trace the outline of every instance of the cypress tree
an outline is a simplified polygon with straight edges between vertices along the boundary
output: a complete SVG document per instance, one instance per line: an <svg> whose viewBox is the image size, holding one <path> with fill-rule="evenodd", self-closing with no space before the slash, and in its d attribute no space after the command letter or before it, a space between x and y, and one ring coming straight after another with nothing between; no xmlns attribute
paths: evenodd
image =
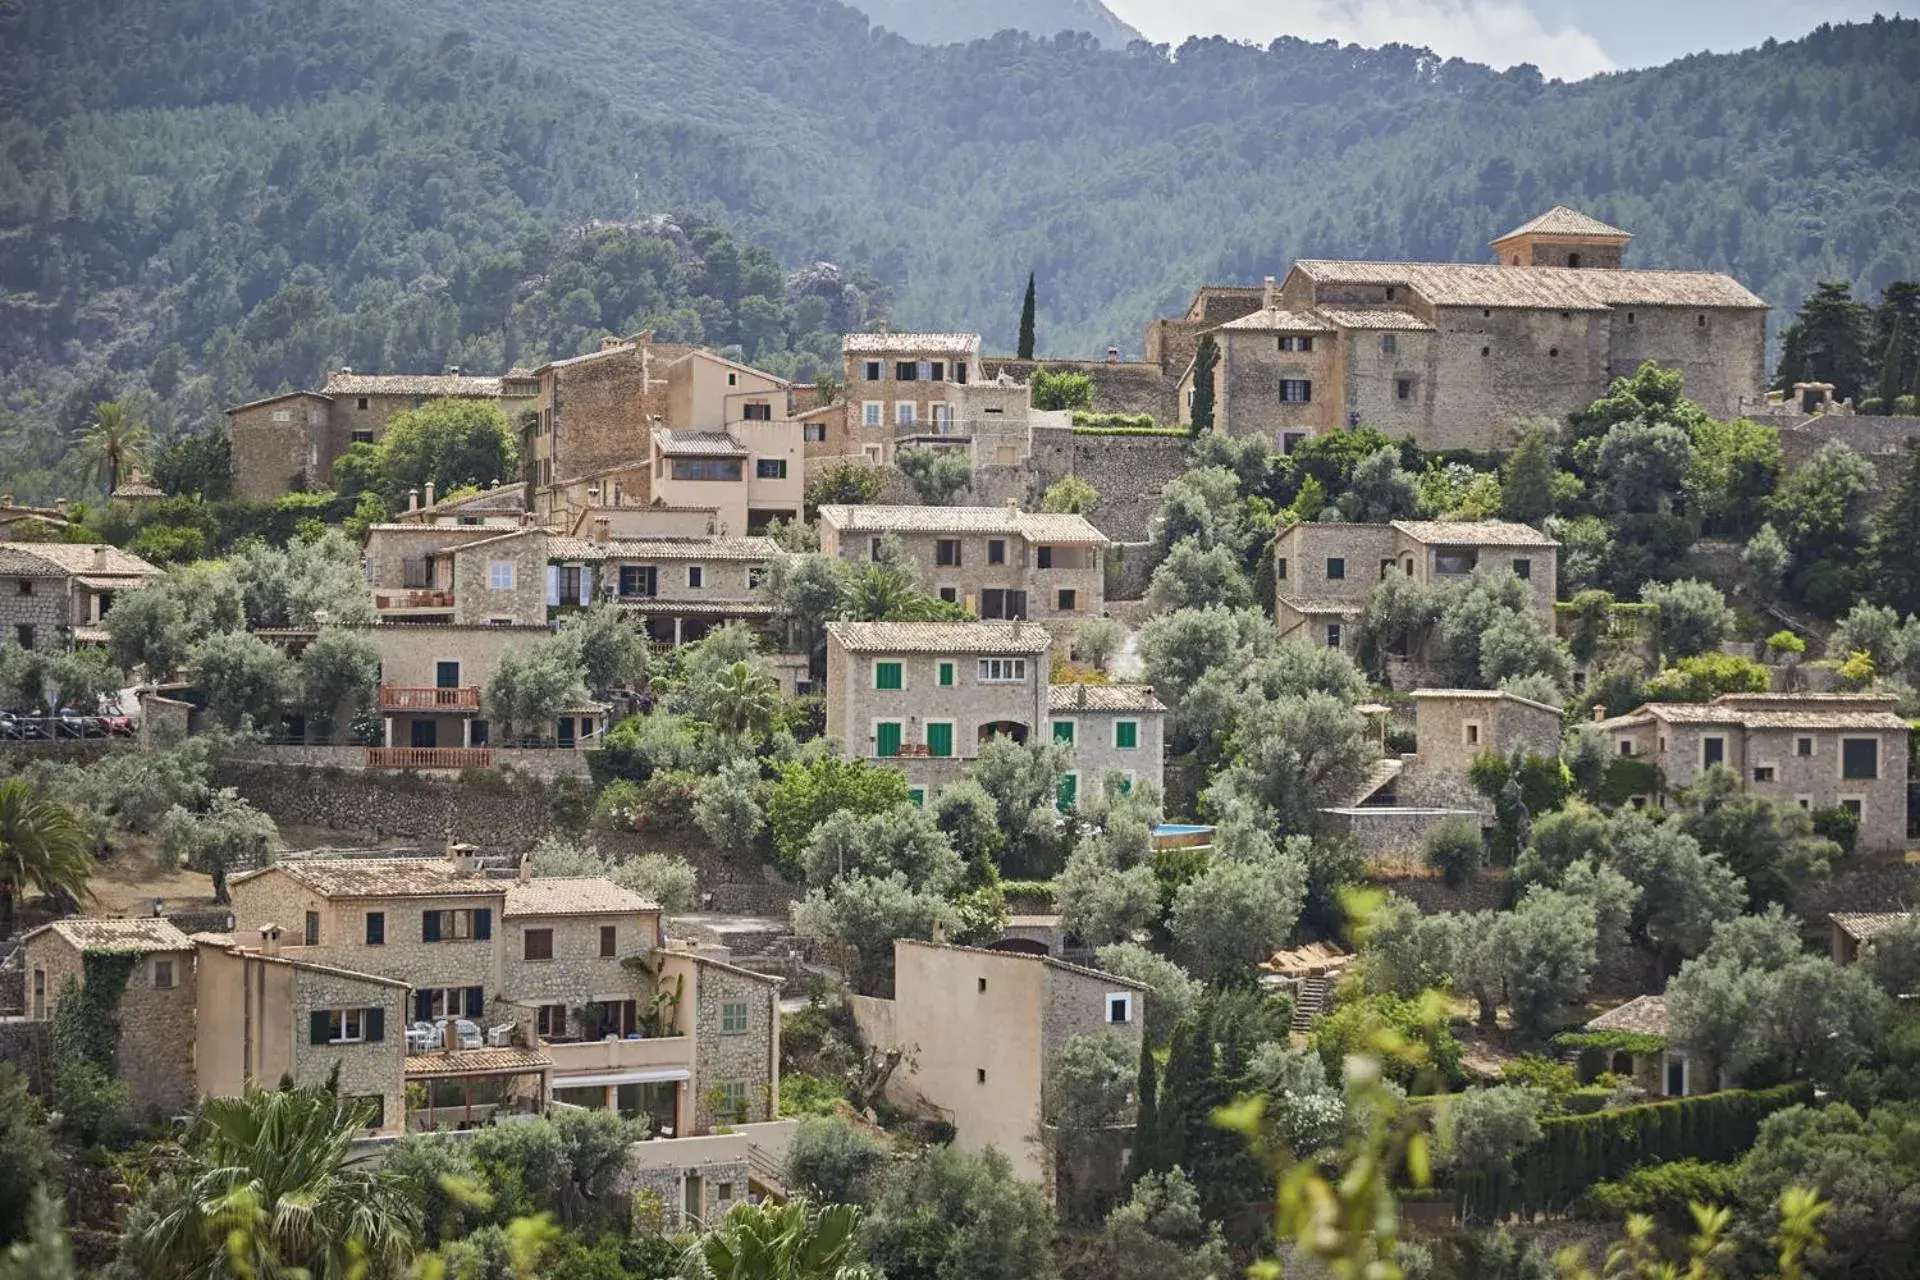
<svg viewBox="0 0 1920 1280"><path fill-rule="evenodd" d="M1908 440L1908 466L1885 506L1873 516L1871 553L1875 592L1881 603L1904 615L1920 612L1920 441Z"/></svg>
<svg viewBox="0 0 1920 1280"><path fill-rule="evenodd" d="M1035 272L1030 273L1020 320L1017 355L1020 360L1033 360L1035 352L1036 332L1036 305L1037 301Z"/></svg>
<svg viewBox="0 0 1920 1280"><path fill-rule="evenodd" d="M1545 430L1531 429L1523 434L1507 464L1502 485L1502 516L1506 519L1526 524L1535 524L1552 513L1552 488L1554 469L1550 444Z"/></svg>
<svg viewBox="0 0 1920 1280"><path fill-rule="evenodd" d="M1191 433L1195 435L1214 426L1215 410L1214 372L1218 362L1218 346L1212 334L1202 335L1197 349L1193 368L1194 382L1191 410Z"/></svg>
<svg viewBox="0 0 1920 1280"><path fill-rule="evenodd" d="M1883 354L1876 393L1881 402L1880 412L1884 415L1894 415L1896 401L1900 396L1906 380L1904 364L1905 354L1904 316L1895 315L1889 340Z"/></svg>
<svg viewBox="0 0 1920 1280"><path fill-rule="evenodd" d="M1126 1176L1129 1184L1136 1182L1144 1175L1157 1170L1158 1122L1157 1095L1157 1071L1152 1044L1143 1040L1137 1082L1137 1117L1131 1153Z"/></svg>
<svg viewBox="0 0 1920 1280"><path fill-rule="evenodd" d="M1172 1038L1168 1063L1156 1107L1156 1130L1150 1171L1163 1172L1175 1166L1186 1167L1189 1129L1196 1121L1204 1122L1211 1112L1204 1096L1211 1070L1211 1044L1204 1032L1204 1015L1199 1011L1178 1023Z"/></svg>

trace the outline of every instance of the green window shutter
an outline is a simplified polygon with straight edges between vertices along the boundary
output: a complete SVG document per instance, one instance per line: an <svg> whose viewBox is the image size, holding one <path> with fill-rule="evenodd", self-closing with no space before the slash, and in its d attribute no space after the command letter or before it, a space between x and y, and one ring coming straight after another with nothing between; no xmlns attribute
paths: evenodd
<svg viewBox="0 0 1920 1280"><path fill-rule="evenodd" d="M1138 743L1138 723L1131 721L1118 721L1115 727L1115 748L1126 750L1137 749Z"/></svg>
<svg viewBox="0 0 1920 1280"><path fill-rule="evenodd" d="M929 723L926 727L926 735L929 754L934 757L944 758L953 756L954 740L954 729L950 723Z"/></svg>
<svg viewBox="0 0 1920 1280"><path fill-rule="evenodd" d="M364 1040L369 1043L382 1043L384 1039L384 1009L379 1007L369 1007L363 1011Z"/></svg>
<svg viewBox="0 0 1920 1280"><path fill-rule="evenodd" d="M476 940L488 940L491 936L491 918L492 914L490 908L479 908L474 911L474 922L473 935Z"/></svg>
<svg viewBox="0 0 1920 1280"><path fill-rule="evenodd" d="M955 683L955 664L950 662L940 662L938 669L938 684L942 687L952 687Z"/></svg>
<svg viewBox="0 0 1920 1280"><path fill-rule="evenodd" d="M916 808L924 807L926 795L924 788L915 787L909 789L909 802Z"/></svg>
<svg viewBox="0 0 1920 1280"><path fill-rule="evenodd" d="M315 1010L310 1015L310 1045L323 1046L331 1043L330 1026L330 1012L325 1010Z"/></svg>
<svg viewBox="0 0 1920 1280"><path fill-rule="evenodd" d="M1071 746L1075 741L1075 724L1071 722L1055 722L1053 726L1053 737L1055 742Z"/></svg>
<svg viewBox="0 0 1920 1280"><path fill-rule="evenodd" d="M893 757L899 754L902 741L902 726L897 723L881 723L876 726L876 754L881 757Z"/></svg>
<svg viewBox="0 0 1920 1280"><path fill-rule="evenodd" d="M875 664L875 689L897 691L903 688L901 663L896 662L884 662Z"/></svg>
<svg viewBox="0 0 1920 1280"><path fill-rule="evenodd" d="M1077 799L1077 776L1068 774L1061 776L1057 784L1056 804L1058 809L1065 811L1073 807Z"/></svg>

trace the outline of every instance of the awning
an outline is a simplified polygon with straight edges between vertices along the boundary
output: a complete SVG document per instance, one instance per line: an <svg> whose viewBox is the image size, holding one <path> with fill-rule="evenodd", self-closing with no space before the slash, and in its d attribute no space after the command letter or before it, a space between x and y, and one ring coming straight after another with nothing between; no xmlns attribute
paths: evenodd
<svg viewBox="0 0 1920 1280"><path fill-rule="evenodd" d="M554 1089L616 1086L620 1085L683 1082L690 1080L690 1071L685 1068L660 1068L582 1075L555 1075L551 1083Z"/></svg>

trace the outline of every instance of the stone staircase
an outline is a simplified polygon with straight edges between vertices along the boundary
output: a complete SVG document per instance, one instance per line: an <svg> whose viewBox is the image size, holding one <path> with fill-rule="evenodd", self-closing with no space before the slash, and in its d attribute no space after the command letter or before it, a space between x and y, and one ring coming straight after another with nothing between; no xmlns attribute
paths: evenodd
<svg viewBox="0 0 1920 1280"><path fill-rule="evenodd" d="M1291 1026L1293 1032L1304 1034L1309 1030L1314 1019L1326 1011L1331 1002L1332 988L1332 979L1325 976L1304 977L1293 991L1294 1004Z"/></svg>

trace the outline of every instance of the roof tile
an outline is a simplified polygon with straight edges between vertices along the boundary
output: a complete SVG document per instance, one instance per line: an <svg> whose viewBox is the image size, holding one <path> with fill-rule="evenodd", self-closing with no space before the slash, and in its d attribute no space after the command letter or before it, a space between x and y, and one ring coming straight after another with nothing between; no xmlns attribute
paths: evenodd
<svg viewBox="0 0 1920 1280"><path fill-rule="evenodd" d="M27 936L50 930L81 952L153 953L193 950L193 941L169 920L163 918L143 917L122 919L102 918L72 918L55 921L34 931Z"/></svg>
<svg viewBox="0 0 1920 1280"><path fill-rule="evenodd" d="M1049 686L1049 711L1055 714L1083 711L1096 712L1111 712L1164 713L1168 708L1157 699L1151 686L1140 684L1115 684L1107 685L1075 683L1071 684L1053 684Z"/></svg>
<svg viewBox="0 0 1920 1280"><path fill-rule="evenodd" d="M841 532L861 534L910 533L977 533L1018 535L1030 542L1105 545L1110 540L1080 514L1027 513L1011 507L963 507L829 504L820 508L820 521Z"/></svg>
<svg viewBox="0 0 1920 1280"><path fill-rule="evenodd" d="M1529 547L1554 547L1559 545L1556 540L1529 526L1505 521L1392 521L1392 528L1423 544Z"/></svg>
<svg viewBox="0 0 1920 1280"><path fill-rule="evenodd" d="M1508 232L1491 243L1497 245L1518 237L1528 235L1561 236L1632 239L1631 233L1567 206L1555 207Z"/></svg>
<svg viewBox="0 0 1920 1280"><path fill-rule="evenodd" d="M659 905L603 877L551 877L507 884L503 914L505 918L532 916L594 916L659 911Z"/></svg>
<svg viewBox="0 0 1920 1280"><path fill-rule="evenodd" d="M1053 640L1045 628L1033 623L998 622L832 622L826 627L830 637L852 653L983 653L1040 654L1050 650Z"/></svg>
<svg viewBox="0 0 1920 1280"><path fill-rule="evenodd" d="M858 333L843 335L843 351L847 354L861 355L912 354L940 354L970 356L976 355L982 342L979 335L958 333Z"/></svg>

